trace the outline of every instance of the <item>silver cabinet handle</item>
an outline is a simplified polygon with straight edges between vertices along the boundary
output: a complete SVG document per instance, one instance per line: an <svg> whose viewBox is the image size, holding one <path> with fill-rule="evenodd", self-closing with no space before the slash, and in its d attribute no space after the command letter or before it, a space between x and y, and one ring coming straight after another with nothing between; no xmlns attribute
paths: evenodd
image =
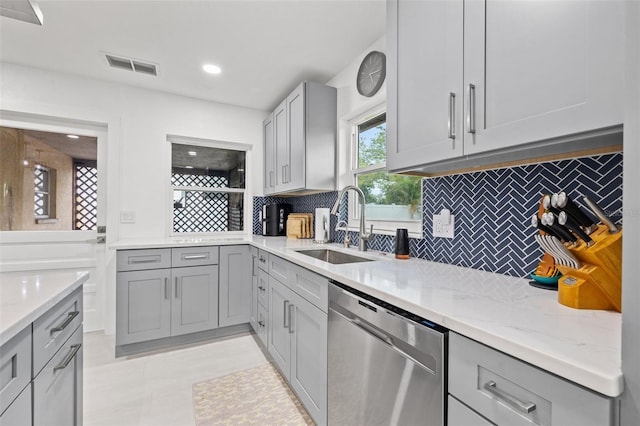
<svg viewBox="0 0 640 426"><path fill-rule="evenodd" d="M165 299L168 299L169 297L169 278L165 277L165 284L164 289L165 295Z"/></svg>
<svg viewBox="0 0 640 426"><path fill-rule="evenodd" d="M175 277L175 298L176 298L180 297L178 295L178 277Z"/></svg>
<svg viewBox="0 0 640 426"><path fill-rule="evenodd" d="M502 400L507 403L513 407L526 414L533 412L536 408L536 404L529 402L523 402L511 395L497 388L497 384L493 381L489 381L482 387L487 391L493 395L497 398Z"/></svg>
<svg viewBox="0 0 640 426"><path fill-rule="evenodd" d="M259 258L259 261L262 263L266 263L266 258Z"/></svg>
<svg viewBox="0 0 640 426"><path fill-rule="evenodd" d="M159 260L159 256L153 256L155 257L147 258L129 258L129 264L133 264L150 263L157 263Z"/></svg>
<svg viewBox="0 0 640 426"><path fill-rule="evenodd" d="M63 330L70 324L77 315L79 315L79 311L68 312L66 319L59 325L55 327L51 328L50 333L51 334L62 331Z"/></svg>
<svg viewBox="0 0 640 426"><path fill-rule="evenodd" d="M259 284L258 289L263 292L267 290L266 289L264 286L260 285Z"/></svg>
<svg viewBox="0 0 640 426"><path fill-rule="evenodd" d="M251 276L254 277L256 276L255 270L256 260L256 256L252 256L252 262L251 260L252 268Z"/></svg>
<svg viewBox="0 0 640 426"><path fill-rule="evenodd" d="M449 103L448 126L448 138L453 139L456 137L455 132L455 93L451 92L449 94Z"/></svg>
<svg viewBox="0 0 640 426"><path fill-rule="evenodd" d="M475 117L475 85L470 83L468 87L469 93L469 109L467 119L467 127L468 133L475 134L476 130Z"/></svg>
<svg viewBox="0 0 640 426"><path fill-rule="evenodd" d="M274 172L273 171L269 171L269 186L272 187L274 186L273 179Z"/></svg>
<svg viewBox="0 0 640 426"><path fill-rule="evenodd" d="M202 259L208 258L208 254L199 254L197 255L183 255L183 260L187 260Z"/></svg>
<svg viewBox="0 0 640 426"><path fill-rule="evenodd" d="M284 305L283 309L284 313L284 320L283 327L285 328L289 328L288 321L287 323L288 309L289 301L287 300L285 300L283 305Z"/></svg>
<svg viewBox="0 0 640 426"><path fill-rule="evenodd" d="M282 168L282 183L287 183L287 177L286 173L287 165L283 165Z"/></svg>
<svg viewBox="0 0 640 426"><path fill-rule="evenodd" d="M291 335L294 331L293 325L293 310L295 309L295 305L291 304L290 303L288 311L289 319L289 332Z"/></svg>
<svg viewBox="0 0 640 426"><path fill-rule="evenodd" d="M264 321L260 320L259 322L258 320L258 324L262 329L265 325Z"/></svg>
<svg viewBox="0 0 640 426"><path fill-rule="evenodd" d="M54 367L53 371L61 370L66 368L76 355L77 353L80 349L82 345L80 344L75 344L77 345L72 345L69 352L61 362L60 364Z"/></svg>

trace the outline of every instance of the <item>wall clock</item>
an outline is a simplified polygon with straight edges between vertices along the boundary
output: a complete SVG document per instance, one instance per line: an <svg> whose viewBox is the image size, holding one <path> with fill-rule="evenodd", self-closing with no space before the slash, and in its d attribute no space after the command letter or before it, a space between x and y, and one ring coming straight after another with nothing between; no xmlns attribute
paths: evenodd
<svg viewBox="0 0 640 426"><path fill-rule="evenodd" d="M386 57L384 53L379 51L372 51L366 55L361 64L358 71L356 84L358 92L363 96L370 97L377 93L381 87L386 77Z"/></svg>

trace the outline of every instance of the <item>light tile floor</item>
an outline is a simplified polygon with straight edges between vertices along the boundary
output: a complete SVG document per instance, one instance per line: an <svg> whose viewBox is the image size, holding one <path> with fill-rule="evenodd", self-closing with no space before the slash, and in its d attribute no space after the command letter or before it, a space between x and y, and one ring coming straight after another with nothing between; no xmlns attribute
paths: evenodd
<svg viewBox="0 0 640 426"><path fill-rule="evenodd" d="M84 393L84 425L124 426L135 425L194 425L192 397L192 384L260 365L267 361L251 335L247 334L210 343L194 345L150 354L118 358L114 358L114 336L106 336L100 332L84 334Z"/></svg>

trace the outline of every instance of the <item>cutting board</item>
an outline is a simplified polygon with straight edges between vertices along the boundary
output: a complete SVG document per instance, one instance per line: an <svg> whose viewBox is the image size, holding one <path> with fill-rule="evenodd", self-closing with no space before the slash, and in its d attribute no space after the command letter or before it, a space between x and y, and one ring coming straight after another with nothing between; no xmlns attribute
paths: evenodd
<svg viewBox="0 0 640 426"><path fill-rule="evenodd" d="M287 238L313 238L312 223L313 225L313 213L292 213L288 215L287 224Z"/></svg>

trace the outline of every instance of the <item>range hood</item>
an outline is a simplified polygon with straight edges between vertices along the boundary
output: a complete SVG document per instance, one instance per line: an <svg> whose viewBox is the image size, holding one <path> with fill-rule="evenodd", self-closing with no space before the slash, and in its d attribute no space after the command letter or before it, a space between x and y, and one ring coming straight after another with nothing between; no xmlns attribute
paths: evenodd
<svg viewBox="0 0 640 426"><path fill-rule="evenodd" d="M40 9L34 0L0 0L0 15L22 21L39 25L43 25L43 16Z"/></svg>

